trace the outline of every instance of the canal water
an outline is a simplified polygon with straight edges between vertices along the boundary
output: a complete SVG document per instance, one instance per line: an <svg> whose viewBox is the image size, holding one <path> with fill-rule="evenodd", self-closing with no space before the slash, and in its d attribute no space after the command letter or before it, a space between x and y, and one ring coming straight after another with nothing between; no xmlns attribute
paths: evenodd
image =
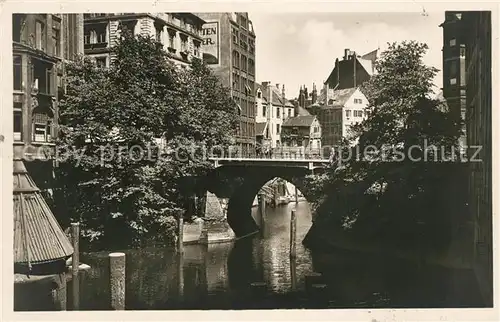
<svg viewBox="0 0 500 322"><path fill-rule="evenodd" d="M288 205L267 209L265 230L263 234L228 243L185 246L185 254L180 258L173 249L152 248L137 250L113 250L126 252L126 310L218 309L326 308L407 307L441 307L474 306L472 300L457 295L457 274L444 269L432 268L416 268L414 264L378 256L342 251L337 251L326 254L313 254L300 243L311 226L311 212L307 202L300 202L297 211L297 255L295 261L290 261L289 250L291 209L296 206L293 202ZM81 254L81 261L92 267L80 280L80 310L109 310L109 252ZM312 289L305 277L316 271L323 273L324 279L316 283L324 284ZM71 283L68 283L68 295L71 294ZM253 208L254 218L258 209ZM68 296L68 308L72 305Z"/></svg>

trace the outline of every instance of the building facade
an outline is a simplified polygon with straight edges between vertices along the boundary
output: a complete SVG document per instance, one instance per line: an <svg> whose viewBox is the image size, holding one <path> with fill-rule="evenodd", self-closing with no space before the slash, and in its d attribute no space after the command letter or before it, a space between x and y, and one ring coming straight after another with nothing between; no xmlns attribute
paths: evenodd
<svg viewBox="0 0 500 322"><path fill-rule="evenodd" d="M368 101L365 95L357 88L348 88L337 90L329 90L323 93L320 99L320 104L316 104L309 107L309 112L314 115L317 115L322 129L322 142L323 146L339 146L342 142L342 138L350 138L352 134L350 130L351 126L366 119L366 109L368 105Z"/></svg>
<svg viewBox="0 0 500 322"><path fill-rule="evenodd" d="M442 50L443 68L443 95L446 100L450 113L459 114L463 122L465 121L466 107L466 63L465 59L466 47L466 38L468 26L463 21L463 14L460 12L449 11L445 13L445 20L440 26L443 30L443 46ZM459 140L459 144L465 154L466 138L466 128L464 123L463 128L463 134Z"/></svg>
<svg viewBox="0 0 500 322"><path fill-rule="evenodd" d="M51 160L55 149L54 140L57 136L58 120L58 97L64 90L64 66L67 61L75 58L83 53L83 14L13 14L12 42L13 48L13 77L14 159L20 159Z"/></svg>
<svg viewBox="0 0 500 322"><path fill-rule="evenodd" d="M470 216L475 228L474 241L474 269L485 304L489 306L493 306L493 258L492 215L492 34L491 11L472 11L463 13L462 18L468 29L465 42L466 78L466 114L467 142L468 146L482 146L475 158L481 162L470 162L469 198ZM470 157L478 150L472 147L468 152Z"/></svg>
<svg viewBox="0 0 500 322"><path fill-rule="evenodd" d="M316 116L312 115L308 116L301 116L291 117L285 120L282 126L282 133L281 137L282 143L282 147L281 152L286 156L295 156L299 158L307 155L311 157L321 157L322 137L321 125Z"/></svg>
<svg viewBox="0 0 500 322"><path fill-rule="evenodd" d="M94 13L92 14L84 14L84 39L85 55L95 58L98 65L104 67L109 67L111 60L111 49L117 42L119 38L120 30L127 29L135 35L151 36L164 45L163 48L167 51L172 62L181 67L187 67L194 58L202 59L202 27L205 21L193 13Z"/></svg>
<svg viewBox="0 0 500 322"><path fill-rule="evenodd" d="M276 149L280 147L281 143L281 139L282 125L287 119L295 116L295 108L293 104L286 99L284 85L280 88L280 84L273 85L269 82L264 82L261 84L256 84L256 113L255 117L256 127L256 143L264 148Z"/></svg>
<svg viewBox="0 0 500 322"><path fill-rule="evenodd" d="M240 148L244 156L255 153L255 124L256 110L255 93L256 65L255 46L256 36L248 13L236 12L206 12L197 14L206 21L203 27L203 59L214 71L219 77L224 85L231 89L231 94L238 107L239 119L239 127L235 136L235 142Z"/></svg>

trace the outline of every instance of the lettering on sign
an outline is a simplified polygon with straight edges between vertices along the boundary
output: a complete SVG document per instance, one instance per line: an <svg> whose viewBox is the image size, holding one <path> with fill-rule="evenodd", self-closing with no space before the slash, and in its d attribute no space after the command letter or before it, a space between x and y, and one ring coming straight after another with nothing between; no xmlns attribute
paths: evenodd
<svg viewBox="0 0 500 322"><path fill-rule="evenodd" d="M202 29L203 45L203 60L208 64L219 64L219 55L220 51L219 36L219 21L214 21L205 23Z"/></svg>

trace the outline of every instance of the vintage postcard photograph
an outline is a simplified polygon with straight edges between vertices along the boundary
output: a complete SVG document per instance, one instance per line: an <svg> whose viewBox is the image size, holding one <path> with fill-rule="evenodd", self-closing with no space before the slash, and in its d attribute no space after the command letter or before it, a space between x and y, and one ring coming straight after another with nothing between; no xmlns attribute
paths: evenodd
<svg viewBox="0 0 500 322"><path fill-rule="evenodd" d="M408 2L397 10L389 4L300 4L278 3L233 5L146 3L142 5L106 2L75 5L7 4L2 15L2 139L1 145L3 230L4 296L11 299L2 309L16 313L70 311L74 314L98 314L96 318L124 319L123 312L154 311L168 321L171 313L198 312L197 320L206 319L205 311L252 313L265 319L279 311L293 319L296 310L312 319L332 319L340 311L346 319L371 320L369 312L396 312L400 309L470 309L454 315L452 319L497 320L494 303L493 162L494 132L492 106L499 103L493 89L498 87L498 4L464 8ZM426 319L450 318L446 311L440 310ZM369 315L357 317L348 312L364 312Z"/></svg>

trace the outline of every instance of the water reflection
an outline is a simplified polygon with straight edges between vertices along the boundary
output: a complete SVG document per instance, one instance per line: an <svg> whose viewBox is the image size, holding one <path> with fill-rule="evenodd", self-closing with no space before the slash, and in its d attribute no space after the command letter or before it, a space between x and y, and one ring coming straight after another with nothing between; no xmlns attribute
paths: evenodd
<svg viewBox="0 0 500 322"><path fill-rule="evenodd" d="M294 203L274 209L268 209L266 216L266 233L262 236L257 235L230 243L185 246L183 255L179 256L172 249L158 249L126 250L126 308L135 310L148 309L158 310L167 309L241 309L264 308L338 307L428 307L451 306L459 300L452 295L457 286L450 286L450 270L432 268L417 270L413 265L386 257L355 253L348 251L335 251L328 254L312 254L302 246L301 242L311 225L311 216L308 203L299 203L297 211L297 247L296 258L291 261L289 256L290 226L290 214ZM81 285L81 309L109 309L109 265L107 253L82 254L82 262L87 263L92 267ZM322 273L327 287L318 300L305 291L305 276L315 271Z"/></svg>

